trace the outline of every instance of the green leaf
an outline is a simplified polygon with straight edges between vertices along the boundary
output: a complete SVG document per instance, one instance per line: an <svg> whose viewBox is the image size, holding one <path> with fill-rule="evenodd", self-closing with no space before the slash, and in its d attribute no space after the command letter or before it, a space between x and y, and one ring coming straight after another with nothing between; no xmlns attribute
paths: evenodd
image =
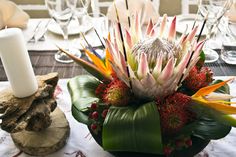
<svg viewBox="0 0 236 157"><path fill-rule="evenodd" d="M204 139L219 139L224 137L230 132L231 128L231 126L229 126L223 125L216 121L210 118L204 117L200 118L197 124L197 127L194 129L193 134L194 135L198 137L200 137Z"/></svg>
<svg viewBox="0 0 236 157"><path fill-rule="evenodd" d="M200 57L197 63L196 64L196 65L200 70L204 64L205 60L205 55L204 51L201 51L200 55L198 56Z"/></svg>
<svg viewBox="0 0 236 157"><path fill-rule="evenodd" d="M217 89L215 92L227 94L230 94L230 89L228 85L227 84ZM221 80L213 80L215 81L211 84L216 84L224 81Z"/></svg>
<svg viewBox="0 0 236 157"><path fill-rule="evenodd" d="M203 105L193 105L192 108L194 111L195 112L197 113L199 117L208 115L210 117L213 119L215 119L218 123L229 126L233 126L236 127L236 121L235 117L234 117L231 115L224 114L218 111L211 108L207 107Z"/></svg>
<svg viewBox="0 0 236 157"><path fill-rule="evenodd" d="M191 122L191 123L184 126L177 134L178 135L192 135L193 132L197 126L197 122L195 121L193 122Z"/></svg>
<svg viewBox="0 0 236 157"><path fill-rule="evenodd" d="M82 75L71 79L68 83L68 89L71 97L72 107L72 114L76 120L85 124L89 124L88 116L86 114L87 108L90 107L91 103L100 101L99 100L99 98L97 98L95 94L95 90L97 87L99 83L99 81L95 78L91 76L87 75Z"/></svg>
<svg viewBox="0 0 236 157"><path fill-rule="evenodd" d="M163 149L162 143L161 132L159 112L158 111L155 102L150 102L137 107L138 106L116 107L112 107L110 108L103 125L102 138L103 136L103 149L110 151L118 151L139 152L146 153L161 154Z"/></svg>
<svg viewBox="0 0 236 157"><path fill-rule="evenodd" d="M202 50L200 54L200 59L198 59L204 62L205 62L205 54L203 50Z"/></svg>

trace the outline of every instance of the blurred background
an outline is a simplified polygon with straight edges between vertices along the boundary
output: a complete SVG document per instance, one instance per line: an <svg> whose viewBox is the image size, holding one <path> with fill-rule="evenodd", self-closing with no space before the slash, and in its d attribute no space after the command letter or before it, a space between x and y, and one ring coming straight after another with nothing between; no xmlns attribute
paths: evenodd
<svg viewBox="0 0 236 157"><path fill-rule="evenodd" d="M154 4L155 2L157 7L156 9L159 10L159 14L162 15L165 13L166 13L171 16L172 15L185 14L192 13L196 13L197 11L197 0L152 0ZM42 18L49 17L48 12L44 4L45 3L44 0L10 0L12 1L19 5L21 8L29 14L31 18ZM92 0L98 11L104 14L108 13L107 12L108 7L110 6L113 1L114 0Z"/></svg>

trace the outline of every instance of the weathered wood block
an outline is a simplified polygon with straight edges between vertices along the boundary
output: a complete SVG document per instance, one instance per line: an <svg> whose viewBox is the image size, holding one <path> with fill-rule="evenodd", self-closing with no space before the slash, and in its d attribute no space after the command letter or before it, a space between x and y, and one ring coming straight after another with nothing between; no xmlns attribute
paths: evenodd
<svg viewBox="0 0 236 157"><path fill-rule="evenodd" d="M40 131L41 132L24 131L16 133L12 133L11 136L15 144L19 149L28 154L36 156L43 156L57 151L63 147L65 145L70 132L70 129L69 124L63 112L58 108L56 108L54 112L51 113L52 122L50 126L44 130Z"/></svg>
<svg viewBox="0 0 236 157"><path fill-rule="evenodd" d="M37 79L39 87L37 92L31 96L24 98L15 98L10 87L0 92L0 118L2 121L0 125L2 129L10 133L13 140L16 146L21 150L28 154L37 156L46 155L54 152L58 150L64 146L69 135L70 129L69 124L64 114L57 106L56 101L53 96L58 80L58 73L50 73L50 74L41 76L37 76Z"/></svg>
<svg viewBox="0 0 236 157"><path fill-rule="evenodd" d="M18 132L23 130L36 131L42 130L49 126L51 122L50 117L50 113L57 107L56 102L53 97L53 94L58 81L58 73L52 73L42 76L37 76L38 83L39 87L37 92L31 96L24 98L15 98L10 87L0 92L0 112L1 114L0 119L2 119L1 128L9 133L13 133ZM41 127L39 123L42 123Z"/></svg>

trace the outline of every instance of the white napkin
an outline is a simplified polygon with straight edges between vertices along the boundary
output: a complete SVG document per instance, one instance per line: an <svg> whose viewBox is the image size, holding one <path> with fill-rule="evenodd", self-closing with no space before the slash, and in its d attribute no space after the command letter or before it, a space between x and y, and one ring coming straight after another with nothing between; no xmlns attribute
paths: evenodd
<svg viewBox="0 0 236 157"><path fill-rule="evenodd" d="M8 0L0 0L0 29L1 29L7 26L8 27L12 27L25 28L29 19L29 15L26 13L21 9L14 3Z"/></svg>
<svg viewBox="0 0 236 157"><path fill-rule="evenodd" d="M159 16L158 10L158 6L154 6L152 2L149 0L128 0L129 10L130 15L131 17L135 15L137 13L141 13L142 10L143 14L143 18L141 19L143 24L148 24L149 20L151 19L155 22L158 20ZM125 0L117 0L115 1L118 12L119 13L120 21L123 24L128 25L128 20L127 16L128 14L126 9ZM112 4L109 8L107 13L108 19L112 21L116 21L116 14L114 6L114 4Z"/></svg>

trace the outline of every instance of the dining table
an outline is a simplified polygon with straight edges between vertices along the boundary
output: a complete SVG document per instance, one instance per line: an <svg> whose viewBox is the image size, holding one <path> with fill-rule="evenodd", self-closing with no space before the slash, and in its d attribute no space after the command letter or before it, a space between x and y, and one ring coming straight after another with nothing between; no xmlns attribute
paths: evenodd
<svg viewBox="0 0 236 157"><path fill-rule="evenodd" d="M35 74L36 75L44 75L53 72L57 72L59 75L58 89L61 89L56 98L58 107L64 112L71 128L69 137L65 146L60 150L46 157L115 157L114 155L102 149L95 141L91 135L86 125L80 123L73 118L71 111L71 102L69 93L67 89L67 83L69 79L78 75L89 75L83 68L74 62L67 64L59 63L54 59L54 55L58 50L57 46L64 45L62 35L49 30L45 33L46 38L44 41L30 42L29 41L38 23L40 22L46 25L48 22L52 22L51 19L30 19L27 28L23 29L23 32L28 51ZM236 156L236 128L232 128L231 132L224 138L217 140L212 140L204 150L194 157L231 157ZM0 129L0 157L31 157L15 147L10 134ZM207 63L206 66L210 67L214 74L214 79L218 79L225 80L236 76L236 65L232 65L225 63L220 57L217 62L211 63ZM82 58L86 58L86 57L78 43L84 42L79 33L73 32L69 37L68 43L73 43L78 50L81 50ZM86 38L95 48L100 49L101 47L101 43L98 39L94 31L92 29L85 32ZM0 59L0 91L10 86L1 61ZM236 81L232 81L229 85L231 95L236 95ZM217 48L216 50L220 55L221 49ZM42 26L43 31L46 28ZM235 29L236 31L236 24Z"/></svg>

